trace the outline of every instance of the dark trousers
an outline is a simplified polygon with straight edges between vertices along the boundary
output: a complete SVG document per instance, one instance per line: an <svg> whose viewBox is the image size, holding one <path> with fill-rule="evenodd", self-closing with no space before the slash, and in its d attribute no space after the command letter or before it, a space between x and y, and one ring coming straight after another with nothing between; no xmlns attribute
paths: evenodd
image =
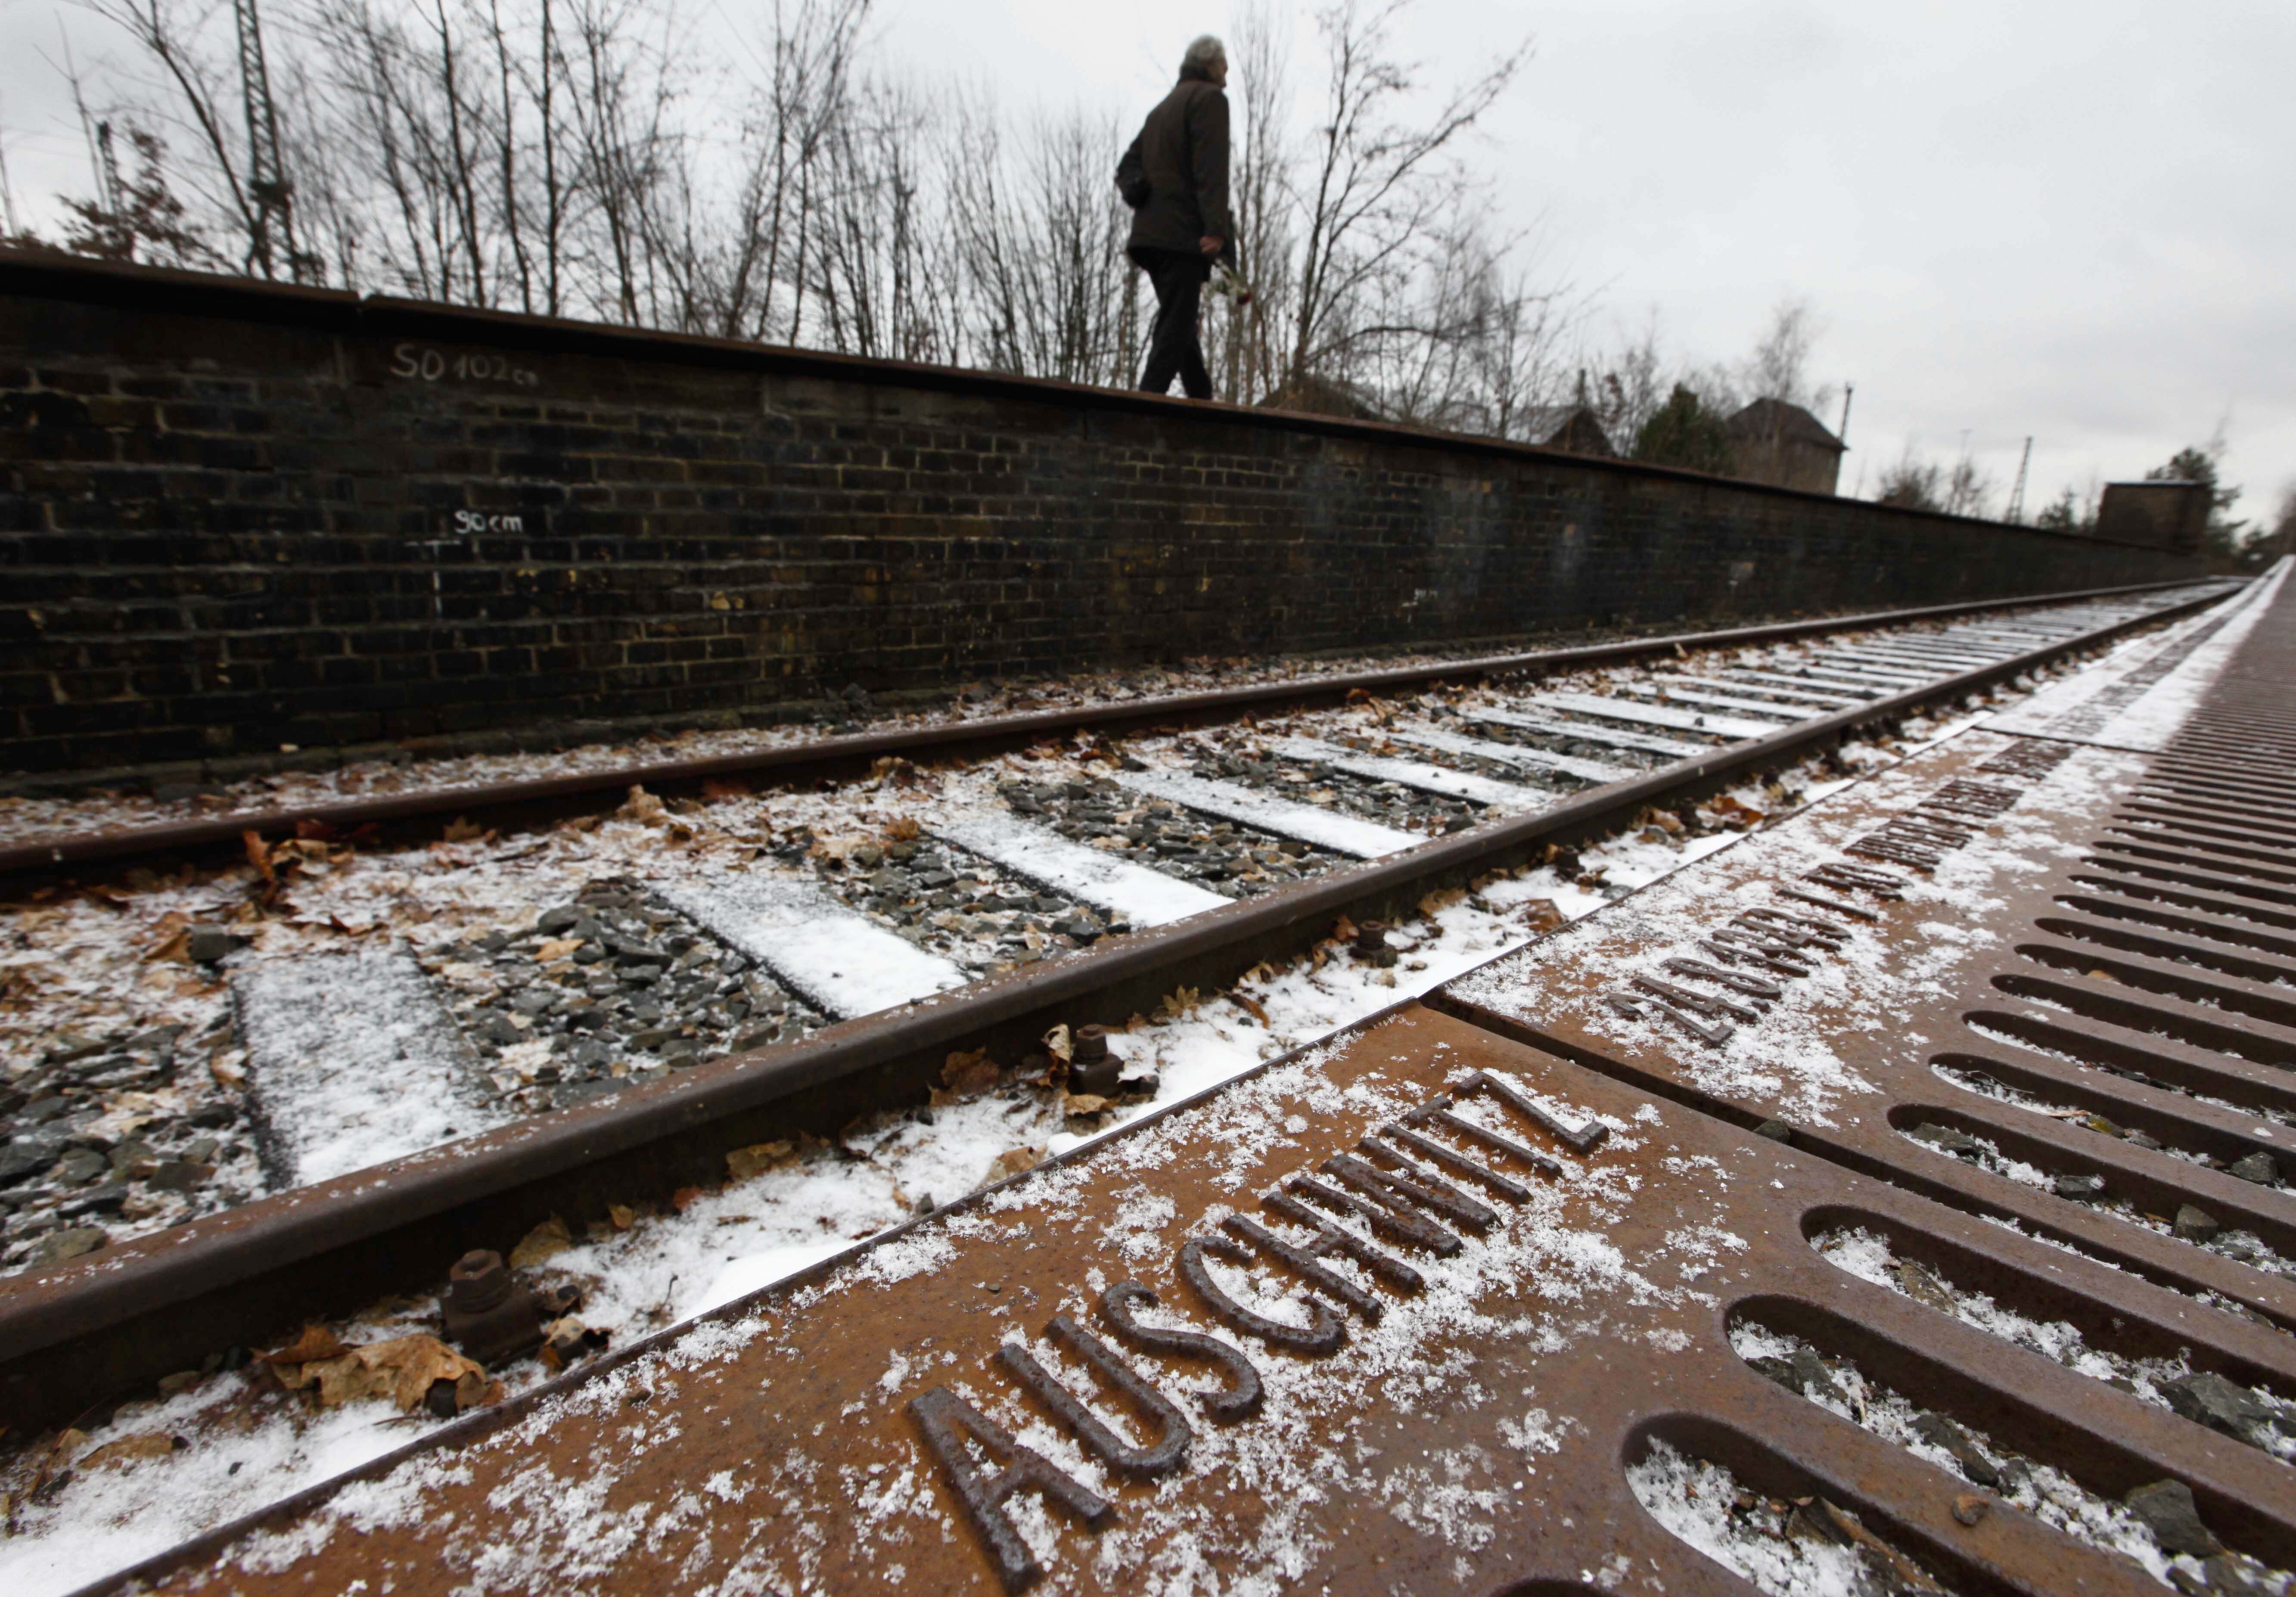
<svg viewBox="0 0 2296 1597"><path fill-rule="evenodd" d="M1179 377L1185 393L1193 399L1210 399L1213 387L1204 364L1197 327L1201 291L1210 274L1210 259L1200 254L1142 250L1135 258L1148 271L1160 304L1140 387L1149 392L1166 394L1175 375Z"/></svg>

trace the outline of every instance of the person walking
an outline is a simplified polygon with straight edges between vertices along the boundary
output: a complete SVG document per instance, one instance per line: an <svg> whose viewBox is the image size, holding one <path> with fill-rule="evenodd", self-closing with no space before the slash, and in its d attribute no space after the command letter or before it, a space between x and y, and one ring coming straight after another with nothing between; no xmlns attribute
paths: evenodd
<svg viewBox="0 0 2296 1597"><path fill-rule="evenodd" d="M1228 66L1223 43L1206 34L1186 47L1176 87L1152 110L1119 165L1116 178L1123 198L1135 213L1127 255L1151 277L1159 307L1140 386L1150 393L1166 393L1176 374L1189 398L1210 399L1213 387L1203 360L1197 326L1201 292L1216 261L1235 265L1234 228L1229 209L1229 111L1224 92Z"/></svg>

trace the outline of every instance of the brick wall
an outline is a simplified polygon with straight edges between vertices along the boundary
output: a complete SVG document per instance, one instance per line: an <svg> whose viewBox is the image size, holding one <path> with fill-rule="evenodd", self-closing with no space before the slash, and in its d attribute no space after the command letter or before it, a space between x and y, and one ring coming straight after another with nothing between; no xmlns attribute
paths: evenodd
<svg viewBox="0 0 2296 1597"><path fill-rule="evenodd" d="M2167 553L1379 426L1217 408L1046 383L184 275L0 257L0 768L20 774L158 766L234 769L279 750L754 719L855 683L876 691L1207 654L1463 643L1591 625L1696 622L2114 586L2186 576L2197 562Z"/></svg>

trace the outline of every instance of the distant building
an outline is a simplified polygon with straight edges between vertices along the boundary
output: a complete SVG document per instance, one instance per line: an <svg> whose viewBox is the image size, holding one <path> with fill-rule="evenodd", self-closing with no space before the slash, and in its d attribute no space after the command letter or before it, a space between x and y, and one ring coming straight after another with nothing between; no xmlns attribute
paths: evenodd
<svg viewBox="0 0 2296 1597"><path fill-rule="evenodd" d="M2208 484L2182 480L2145 480L2108 483L2103 489L2094 534L2101 538L2194 554L2202 549L2212 505L2211 489Z"/></svg>
<svg viewBox="0 0 2296 1597"><path fill-rule="evenodd" d="M1732 415L1726 423L1733 443L1736 477L1828 495L1837 493L1840 462L1847 446L1805 408L1777 399L1762 397Z"/></svg>
<svg viewBox="0 0 2296 1597"><path fill-rule="evenodd" d="M1361 421L1382 422L1389 419L1379 405L1361 389L1345 381L1310 373L1300 375L1257 402L1262 407L1296 413L1341 417Z"/></svg>
<svg viewBox="0 0 2296 1597"><path fill-rule="evenodd" d="M1533 407L1523 413L1523 438L1533 445L1584 455L1615 456L1618 453L1591 406L1583 403Z"/></svg>

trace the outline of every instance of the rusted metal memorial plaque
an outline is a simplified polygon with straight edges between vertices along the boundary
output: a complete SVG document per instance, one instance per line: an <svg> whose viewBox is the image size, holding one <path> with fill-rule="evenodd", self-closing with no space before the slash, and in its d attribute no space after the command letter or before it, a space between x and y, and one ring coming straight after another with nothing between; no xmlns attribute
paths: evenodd
<svg viewBox="0 0 2296 1597"><path fill-rule="evenodd" d="M1969 732L1414 1003L369 1469L147 1566L135 1579L160 1591L1441 1593L1841 1591L1844 1593L2282 1591L2296 1564L2296 725L2278 688L2296 664L2296 610L2271 593L2202 694L2168 665L2110 707L2135 726L2153 684L2186 695L2160 754L2056 737Z"/></svg>
<svg viewBox="0 0 2296 1597"><path fill-rule="evenodd" d="M1813 1250L1805 1234L1841 1219L1937 1240L1958 1277L2030 1281L2054 1307L2149 1347L2191 1339L2185 1302L1422 1007L1409 1006L1334 1048L1281 1064L1064 1166L1043 1170L561 1393L460 1449L437 1448L180 1561L163 1590L554 1591L1167 1591L1496 1592L1565 1585L1687 1592L1744 1589L1645 1511L1628 1474L1660 1443L1727 1466L1753 1493L1841 1504L1950 1587L2101 1592L2157 1589L2134 1562L2071 1544L2023 1513L1969 1511L1967 1485L1767 1379L1732 1349L1734 1320L1798 1337L2115 1495L2171 1473L2189 1485L2214 1535L2273 1564L2296 1550L2296 1480L2280 1462L1846 1273ZM2226 1364L2244 1379L2296 1380L2296 1350L2225 1316Z"/></svg>

